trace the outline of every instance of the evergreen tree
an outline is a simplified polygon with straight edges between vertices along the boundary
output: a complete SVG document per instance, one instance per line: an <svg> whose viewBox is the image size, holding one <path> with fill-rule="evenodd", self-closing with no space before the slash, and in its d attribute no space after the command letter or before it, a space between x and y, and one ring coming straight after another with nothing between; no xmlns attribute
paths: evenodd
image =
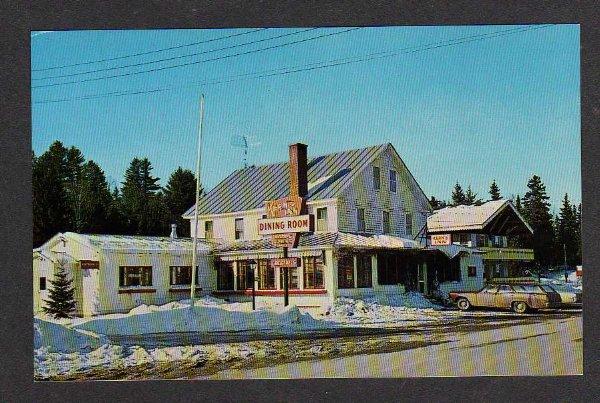
<svg viewBox="0 0 600 403"><path fill-rule="evenodd" d="M121 200L121 196L116 185L111 193L111 198L107 213L107 228L106 232L110 234L126 234L125 218L123 214Z"/></svg>
<svg viewBox="0 0 600 403"><path fill-rule="evenodd" d="M518 212L522 214L523 213L523 209L522 207L520 195L517 195L516 197L515 204L515 208Z"/></svg>
<svg viewBox="0 0 600 403"><path fill-rule="evenodd" d="M168 228L168 211L164 203L164 198L159 195L160 186L158 184L159 178L153 177L151 173L153 168L150 162L147 158L140 159L135 157L131 162L125 174L125 180L123 184L120 204L122 208L122 212L125 218L125 229L126 233L141 235L164 235Z"/></svg>
<svg viewBox="0 0 600 403"><path fill-rule="evenodd" d="M571 205L567 194L565 194L560 212L556 234L556 250L561 252L560 255L563 259L557 259L559 264L564 264L565 257L564 256L566 253L566 265L573 266L577 264L578 244L579 244L577 226L577 207Z"/></svg>
<svg viewBox="0 0 600 403"><path fill-rule="evenodd" d="M465 200L464 204L467 205L480 205L482 204L482 200L477 198L477 193L474 193L471 188L471 185L469 185L467 191L465 195Z"/></svg>
<svg viewBox="0 0 600 403"><path fill-rule="evenodd" d="M67 150L60 141L55 141L48 150L38 157L34 156L32 169L33 233L33 246L37 248L52 236L61 231L70 230L71 217L68 198L65 188Z"/></svg>
<svg viewBox="0 0 600 403"><path fill-rule="evenodd" d="M430 200L430 204L434 210L437 210L443 208L447 206L447 203L443 200L439 200L434 197L435 196L431 196Z"/></svg>
<svg viewBox="0 0 600 403"><path fill-rule="evenodd" d="M78 217L78 230L83 232L92 233L106 233L110 229L109 220L109 211L112 201L112 197L103 171L95 162L90 160L83 165L80 171L78 195L79 210Z"/></svg>
<svg viewBox="0 0 600 403"><path fill-rule="evenodd" d="M46 306L42 308L44 312L53 316L56 318L68 318L75 308L74 293L74 289L72 285L72 281L68 276L63 264L59 264L58 270L55 273L54 279L50 281L49 296L49 300L45 300Z"/></svg>
<svg viewBox="0 0 600 403"><path fill-rule="evenodd" d="M552 264L555 260L554 237L554 231L550 209L549 198L546 193L546 189L539 176L533 175L527 184L528 190L523 199L523 213L524 217L533 230L533 247L536 262L545 267Z"/></svg>
<svg viewBox="0 0 600 403"><path fill-rule="evenodd" d="M462 205L466 203L466 197L464 192L460 184L457 182L454 187L451 197L451 201L452 201L451 205L454 206Z"/></svg>
<svg viewBox="0 0 600 403"><path fill-rule="evenodd" d="M189 170L178 167L171 175L164 191L165 202L169 211L169 221L178 225L178 234L182 236L190 236L190 229L181 215L191 207L195 202L195 194L196 182L195 175ZM202 188L199 192L202 193Z"/></svg>
<svg viewBox="0 0 600 403"><path fill-rule="evenodd" d="M500 200L501 198L500 190L495 180L496 179L494 179L490 186L489 195L490 193L491 199L492 200Z"/></svg>

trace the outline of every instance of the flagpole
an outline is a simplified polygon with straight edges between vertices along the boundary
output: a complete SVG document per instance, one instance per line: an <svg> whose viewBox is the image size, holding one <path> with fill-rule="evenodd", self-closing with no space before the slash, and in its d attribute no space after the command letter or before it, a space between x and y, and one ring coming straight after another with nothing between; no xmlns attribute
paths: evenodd
<svg viewBox="0 0 600 403"><path fill-rule="evenodd" d="M201 94L200 101L200 123L199 128L197 149L196 172L195 212L194 213L194 230L193 239L191 285L190 292L190 307L194 308L195 291L196 287L197 257L198 222L199 196L201 183L200 178L201 152L203 128L204 124L204 94Z"/></svg>

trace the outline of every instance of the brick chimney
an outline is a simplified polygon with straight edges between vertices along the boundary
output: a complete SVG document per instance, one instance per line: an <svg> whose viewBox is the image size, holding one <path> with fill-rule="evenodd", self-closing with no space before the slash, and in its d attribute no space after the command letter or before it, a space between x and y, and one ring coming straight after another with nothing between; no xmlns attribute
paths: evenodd
<svg viewBox="0 0 600 403"><path fill-rule="evenodd" d="M297 196L304 197L308 194L307 165L307 144L296 143L289 146L289 156L290 178L290 196Z"/></svg>

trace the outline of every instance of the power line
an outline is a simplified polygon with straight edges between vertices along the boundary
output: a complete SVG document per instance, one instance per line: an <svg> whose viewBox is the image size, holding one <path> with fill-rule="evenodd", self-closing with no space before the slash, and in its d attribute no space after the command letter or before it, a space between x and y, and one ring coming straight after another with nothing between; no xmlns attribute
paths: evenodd
<svg viewBox="0 0 600 403"><path fill-rule="evenodd" d="M36 86L32 86L33 89L38 88L50 87L94 81L130 76L139 74L159 71L182 67L213 61L250 54L262 52L268 50L274 49L310 41L326 37L337 35L359 29L361 28L353 28L349 29L320 35L312 37L267 47L244 52L215 57L211 59L205 59L172 66L159 67L151 69L106 76L66 82L40 85Z"/></svg>
<svg viewBox="0 0 600 403"><path fill-rule="evenodd" d="M49 67L31 70L32 72L41 71L45 71L65 68L98 63L119 60L134 57L151 54L198 45L201 44L218 41L230 38L249 34L268 29L266 28L260 28L240 33L237 33L216 38L179 45L149 51L126 55L109 58L92 60L88 61L70 64ZM42 31L42 33L48 33L53 31Z"/></svg>
<svg viewBox="0 0 600 403"><path fill-rule="evenodd" d="M116 91L99 94L93 94L79 97L37 101L33 104L59 103L80 100L85 100L133 95L139 95L169 91L181 88L189 88L201 85L212 85L221 84L250 79L265 78L333 67L391 57L406 54L415 53L495 38L533 30L547 28L556 24L549 24L532 27L516 28L489 33L456 38L449 40L432 43L424 45L419 45L403 48L397 50L372 53L367 55L342 58L294 66L285 67L257 72L252 72L229 76L209 81L197 82L178 86L158 88L148 90L128 91Z"/></svg>
<svg viewBox="0 0 600 403"><path fill-rule="evenodd" d="M316 27L275 36L233 45L225 47L199 52L183 55L143 62L135 63L127 65L117 66L85 71L81 72L35 78L32 78L32 81L59 78L64 78L77 76L107 71L116 70L127 68L159 63L169 61L211 53L219 51L226 50L272 40L294 35L317 29Z"/></svg>

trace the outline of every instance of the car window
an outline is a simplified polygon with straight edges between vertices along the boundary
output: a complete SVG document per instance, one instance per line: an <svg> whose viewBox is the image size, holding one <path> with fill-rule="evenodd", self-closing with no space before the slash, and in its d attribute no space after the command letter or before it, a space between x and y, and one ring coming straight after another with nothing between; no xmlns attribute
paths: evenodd
<svg viewBox="0 0 600 403"><path fill-rule="evenodd" d="M538 293L542 292L542 291L539 286L535 285L524 284L520 285L514 285L513 287L517 292L534 293Z"/></svg>
<svg viewBox="0 0 600 403"><path fill-rule="evenodd" d="M497 286L494 286L490 285L486 287L482 290L482 292L487 293L495 293L497 290Z"/></svg>
<svg viewBox="0 0 600 403"><path fill-rule="evenodd" d="M509 293L513 291L512 288L508 285L500 285L498 291L500 293Z"/></svg>
<svg viewBox="0 0 600 403"><path fill-rule="evenodd" d="M543 285L539 287L543 288L541 289L547 292L555 292L555 291L552 287L544 285Z"/></svg>

